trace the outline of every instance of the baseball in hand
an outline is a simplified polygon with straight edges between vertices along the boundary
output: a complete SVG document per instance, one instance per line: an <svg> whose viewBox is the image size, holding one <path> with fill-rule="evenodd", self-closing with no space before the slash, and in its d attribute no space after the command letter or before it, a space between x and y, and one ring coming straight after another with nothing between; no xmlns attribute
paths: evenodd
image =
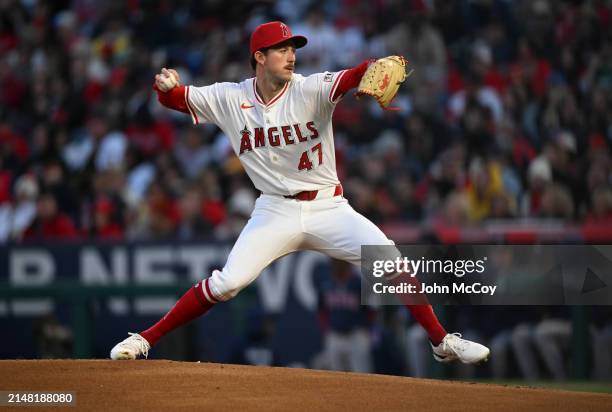
<svg viewBox="0 0 612 412"><path fill-rule="evenodd" d="M160 74L157 74L155 78L156 84L159 90L163 92L167 92L175 87L179 84L179 79L178 74L175 70L171 69L170 70L163 68Z"/></svg>

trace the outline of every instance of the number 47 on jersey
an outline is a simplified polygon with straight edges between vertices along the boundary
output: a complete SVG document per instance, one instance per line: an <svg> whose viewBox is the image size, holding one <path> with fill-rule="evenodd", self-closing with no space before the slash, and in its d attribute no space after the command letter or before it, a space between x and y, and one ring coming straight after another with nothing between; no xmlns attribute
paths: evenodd
<svg viewBox="0 0 612 412"><path fill-rule="evenodd" d="M298 166L298 170L308 170L306 171L312 170L313 166L313 161L312 163L310 156L310 152L315 157L315 162L318 156L318 165L321 165L323 160L322 147L321 143L318 144L311 148L310 151L304 151L301 156Z"/></svg>

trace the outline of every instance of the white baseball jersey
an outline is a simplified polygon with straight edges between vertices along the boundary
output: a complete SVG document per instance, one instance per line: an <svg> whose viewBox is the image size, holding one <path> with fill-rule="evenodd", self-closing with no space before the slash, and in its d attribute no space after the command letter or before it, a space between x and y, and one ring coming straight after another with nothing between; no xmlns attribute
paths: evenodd
<svg viewBox="0 0 612 412"><path fill-rule="evenodd" d="M216 83L209 86L199 87L187 86L185 98L194 124L208 122L216 124L228 137L235 152L256 188L265 194L290 195L307 190L318 190L339 184L336 170L332 123L332 113L339 99L331 101L340 79L346 71L313 74L307 77L296 74L268 104L264 104L255 87L255 77L239 83Z"/></svg>
<svg viewBox="0 0 612 412"><path fill-rule="evenodd" d="M215 270L201 285L206 299L213 303L230 299L256 279L263 269L279 257L298 250L316 250L333 257L359 265L361 258L361 244L388 245L393 243L372 222L352 209L344 197L335 195L335 186L339 183L336 171L332 124L332 114L337 102L331 100L345 71L315 74L307 77L296 74L274 98L266 105L256 91L254 77L239 83L218 83L203 87L186 86L185 97L194 124L209 122L218 125L229 138L233 148L256 188L263 193L257 200L250 218L237 240L222 270ZM283 198L307 190L319 190L315 201L303 201Z"/></svg>

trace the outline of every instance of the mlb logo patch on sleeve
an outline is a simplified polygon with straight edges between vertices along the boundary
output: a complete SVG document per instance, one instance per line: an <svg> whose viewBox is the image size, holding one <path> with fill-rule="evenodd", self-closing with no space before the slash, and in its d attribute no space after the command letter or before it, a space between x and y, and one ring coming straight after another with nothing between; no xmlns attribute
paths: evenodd
<svg viewBox="0 0 612 412"><path fill-rule="evenodd" d="M333 73L329 73L328 71L325 75L323 80L326 82L332 82L333 77Z"/></svg>

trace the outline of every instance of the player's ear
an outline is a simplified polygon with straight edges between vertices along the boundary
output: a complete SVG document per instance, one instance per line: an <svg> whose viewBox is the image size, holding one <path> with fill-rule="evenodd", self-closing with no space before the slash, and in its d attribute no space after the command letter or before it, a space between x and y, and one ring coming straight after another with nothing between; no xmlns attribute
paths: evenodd
<svg viewBox="0 0 612 412"><path fill-rule="evenodd" d="M253 56L256 63L260 63L263 65L265 61L265 53L264 53L261 51L256 51Z"/></svg>

